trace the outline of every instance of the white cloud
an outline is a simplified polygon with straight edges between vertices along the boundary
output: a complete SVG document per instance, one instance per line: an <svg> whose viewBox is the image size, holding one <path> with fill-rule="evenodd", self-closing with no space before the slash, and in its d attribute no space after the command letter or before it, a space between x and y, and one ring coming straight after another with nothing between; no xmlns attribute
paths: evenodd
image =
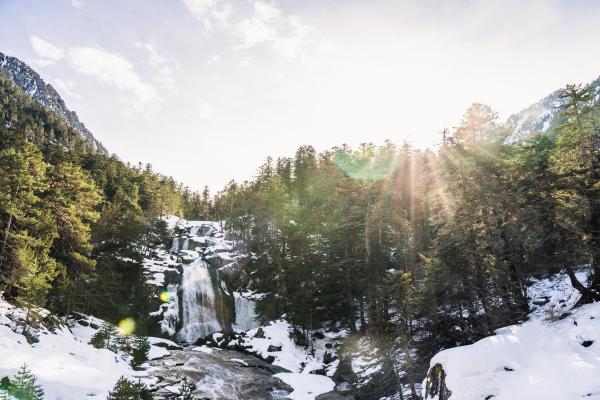
<svg viewBox="0 0 600 400"><path fill-rule="evenodd" d="M253 13L251 17L244 19L237 24L236 29L236 33L242 42L239 48L249 48L257 45L266 44L270 45L274 51L286 61L292 61L298 59L307 60L306 48L308 45L308 37L313 27L303 23L299 16L291 15L286 15L274 4L265 2L261 0L256 0L253 4Z"/></svg>
<svg viewBox="0 0 600 400"><path fill-rule="evenodd" d="M160 99L157 91L154 86L144 82L134 69L133 64L120 54L110 52L102 48L93 46L73 47L62 49L39 37L33 35L30 40L33 51L41 58L34 60L37 64L42 66L54 64L59 61L64 60L78 73L96 78L100 82L112 85L121 91L131 93L134 98L134 103L124 98L133 109L140 109ZM170 74L170 70L163 67L167 60L155 52L150 55L149 59L150 65L162 66L158 72L165 75ZM75 97L79 96L72 89L72 83L58 79L53 82L66 94Z"/></svg>
<svg viewBox="0 0 600 400"><path fill-rule="evenodd" d="M49 65L53 64L64 57L64 50L57 47L43 39L37 36L31 36L30 41L32 48L36 54L41 58L36 60L37 63L42 66Z"/></svg>
<svg viewBox="0 0 600 400"><path fill-rule="evenodd" d="M174 81L173 75L174 71L177 67L177 63L171 58L165 57L160 54L151 40L147 42L136 42L135 46L146 50L148 55L147 62L155 71L154 79L156 82L170 86Z"/></svg>
<svg viewBox="0 0 600 400"><path fill-rule="evenodd" d="M62 79L58 78L52 81L54 86L61 94L66 95L72 98L77 99L81 99L82 97L80 94L76 93L73 89L75 85L75 81L66 81Z"/></svg>
<svg viewBox="0 0 600 400"><path fill-rule="evenodd" d="M75 47L68 50L68 54L69 62L75 71L83 75L91 76L104 83L113 85L122 91L131 92L135 97L138 103L131 105L136 109L154 102L160 99L156 90L152 85L142 82L141 78L135 71L132 64L124 57L117 53L112 53L99 47Z"/></svg>
<svg viewBox="0 0 600 400"><path fill-rule="evenodd" d="M220 57L218 54L213 54L207 59L206 64L210 66L211 65L216 63L220 61L221 58Z"/></svg>
<svg viewBox="0 0 600 400"><path fill-rule="evenodd" d="M212 31L215 29L228 29L230 25L229 20L232 10L231 4L223 0L183 0L185 5L193 16L203 22L206 33Z"/></svg>
<svg viewBox="0 0 600 400"><path fill-rule="evenodd" d="M207 32L218 30L231 35L239 42L234 48L239 49L246 49L261 45L266 45L271 47L273 51L285 61L292 61L297 60L308 61L309 34L313 31L313 27L304 23L298 15L286 15L275 3L262 0L256 0L252 2L252 8L249 16L232 21L233 6L225 0L183 0L190 13L204 23L204 27Z"/></svg>
<svg viewBox="0 0 600 400"><path fill-rule="evenodd" d="M76 8L82 8L84 4L82 0L71 0L71 5Z"/></svg>
<svg viewBox="0 0 600 400"><path fill-rule="evenodd" d="M205 119L212 115L213 114L215 110L213 106L206 102L202 100L198 100L197 105L198 103L198 114L197 114L200 119Z"/></svg>

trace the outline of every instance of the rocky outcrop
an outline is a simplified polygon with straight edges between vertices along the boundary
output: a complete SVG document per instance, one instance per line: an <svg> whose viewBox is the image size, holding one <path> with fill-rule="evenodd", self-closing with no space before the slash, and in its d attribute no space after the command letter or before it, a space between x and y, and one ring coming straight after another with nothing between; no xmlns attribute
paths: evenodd
<svg viewBox="0 0 600 400"><path fill-rule="evenodd" d="M448 400L452 393L446 386L446 374L441 364L437 363L432 367L430 369L426 379L425 388L425 400L429 399L442 400Z"/></svg>
<svg viewBox="0 0 600 400"><path fill-rule="evenodd" d="M227 350L211 349L205 347L195 348L189 347L181 351L172 351L170 356L149 362L148 376L156 382L150 387L153 392L153 399L172 399L185 379L189 382L195 382L195 388L193 392L193 399L214 400L245 400L286 399L292 388L272 375L286 370L274 366L250 356Z"/></svg>

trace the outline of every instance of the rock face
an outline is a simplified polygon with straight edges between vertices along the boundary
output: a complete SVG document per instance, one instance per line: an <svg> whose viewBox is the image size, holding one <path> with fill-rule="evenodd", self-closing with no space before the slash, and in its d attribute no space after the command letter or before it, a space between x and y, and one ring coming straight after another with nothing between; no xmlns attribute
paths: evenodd
<svg viewBox="0 0 600 400"><path fill-rule="evenodd" d="M449 400L452 393L446 386L446 374L441 364L438 363L431 367L426 379L425 390L425 395L424 399Z"/></svg>
<svg viewBox="0 0 600 400"><path fill-rule="evenodd" d="M54 112L63 118L70 127L78 131L83 137L91 142L98 152L104 154L108 154L108 152L101 142L97 140L79 119L76 113L67 108L64 101L55 89L49 84L44 81L39 74L28 65L17 58L8 56L0 52L0 68L23 92L48 109Z"/></svg>
<svg viewBox="0 0 600 400"><path fill-rule="evenodd" d="M151 361L147 369L150 377L154 379L156 383L151 387L154 399L172 399L178 392L184 378L189 382L197 383L193 393L194 399L213 400L248 400L287 399L288 394L293 391L291 387L273 376L273 374L287 371L280 367L274 366L250 356L233 351L208 348L204 346L195 348L189 347L181 351L172 351L170 356L157 360Z"/></svg>

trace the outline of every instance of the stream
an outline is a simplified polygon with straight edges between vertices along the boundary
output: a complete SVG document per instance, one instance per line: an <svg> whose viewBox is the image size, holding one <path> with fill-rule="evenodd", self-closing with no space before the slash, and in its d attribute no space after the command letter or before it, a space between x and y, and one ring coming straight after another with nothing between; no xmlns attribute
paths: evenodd
<svg viewBox="0 0 600 400"><path fill-rule="evenodd" d="M174 234L170 251L163 260L177 260L173 263L155 261L152 266L169 264L172 272L168 281L163 280L162 286L170 295L170 301L162 305L157 326L161 327L161 334L177 342L184 347L174 350L169 347L169 355L147 362L142 373L154 383L150 385L154 399L176 399L184 379L194 384L193 398L207 400L250 400L287 399L292 388L273 375L287 370L261 360L254 356L235 351L194 345L196 341L214 332L243 331L258 327L253 301L228 289L224 276L240 257L233 249L232 242L225 240L224 233L218 223L179 220L173 229ZM155 279L160 279L167 274L163 270Z"/></svg>

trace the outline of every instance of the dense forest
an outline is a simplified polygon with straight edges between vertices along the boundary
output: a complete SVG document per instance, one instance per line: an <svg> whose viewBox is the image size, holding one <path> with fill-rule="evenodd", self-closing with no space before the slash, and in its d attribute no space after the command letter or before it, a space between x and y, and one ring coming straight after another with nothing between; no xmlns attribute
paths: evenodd
<svg viewBox="0 0 600 400"><path fill-rule="evenodd" d="M258 304L259 317L266 322L284 316L297 328L297 342L307 345L322 328L345 329L352 333L344 353L358 352L357 340L364 340L384 368L368 390L389 393L389 388L403 384L415 391L431 356L440 350L469 343L492 333L496 328L525 319L529 311L525 290L530 278L565 269L584 303L600 300L600 107L589 86L568 86L561 92L564 104L554 125L519 144L506 141L510 133L490 107L474 103L464 115L458 127L442 131L438 150L423 150L386 141L383 145L363 144L357 150L344 145L318 154L311 146L301 146L292 158L267 159L251 182L231 183L212 198L206 188L198 193L153 170L150 165L129 166L114 156L101 155L63 121L26 96L0 73L0 282L5 295L26 305L44 306L62 316L75 311L89 313L114 322L124 315L135 317L143 334L148 308L141 267L126 260L140 260L149 244L166 242L166 225L159 217L173 213L189 219L213 219L221 221L249 256L232 280L236 287L267 294ZM589 268L589 282L580 282L574 274L577 268ZM337 374L351 373L341 364Z"/></svg>
<svg viewBox="0 0 600 400"><path fill-rule="evenodd" d="M311 332L325 326L349 329L357 337L367 336L384 366L382 380L375 385L382 393L401 382L413 388L422 378L430 357L441 349L470 343L493 333L494 329L526 319L529 309L525 290L529 278L566 269L584 304L600 298L600 110L588 87L568 86L561 93L564 104L553 127L523 143L505 143L510 133L490 107L474 103L465 113L458 128L442 131L439 151L419 150L406 143L399 147L388 141L379 147L367 143L354 150L345 145L319 154L310 146L300 147L293 158L266 159L253 182L231 183L215 199L217 213L238 234L252 256L239 277L240 285L270 294L259 303L260 314L266 321L283 315L299 327L308 344ZM590 266L590 282L578 282L574 272L575 266Z"/></svg>
<svg viewBox="0 0 600 400"><path fill-rule="evenodd" d="M128 166L115 156L100 154L62 119L44 108L20 91L4 74L0 73L0 169L0 226L2 233L0 244L0 278L5 294L24 303L47 307L54 312L65 315L73 311L93 313L114 322L124 315L133 315L139 319L142 331L147 316L141 267L125 261L129 259L139 260L146 247L164 239L165 227L158 218L168 213L207 218L210 211L209 191L193 192L170 178L154 172L150 165Z"/></svg>

